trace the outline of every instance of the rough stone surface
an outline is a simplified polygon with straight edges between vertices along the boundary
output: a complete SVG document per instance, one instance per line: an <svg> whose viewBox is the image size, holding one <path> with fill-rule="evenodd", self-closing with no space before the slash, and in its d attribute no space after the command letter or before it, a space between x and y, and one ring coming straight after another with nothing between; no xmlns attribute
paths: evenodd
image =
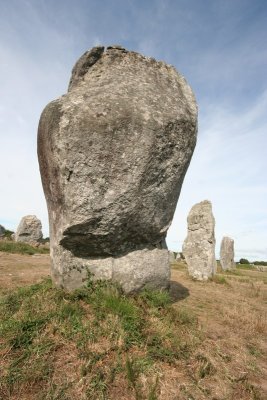
<svg viewBox="0 0 267 400"><path fill-rule="evenodd" d="M90 258L74 257L70 251L57 247L58 252L56 256L56 261L61 269L52 269L52 276L55 283L59 286L65 287L68 290L73 290L80 287L86 282L89 272L93 274L94 279L103 279L112 280L119 283L126 293L131 293L144 288L165 289L169 287L170 273L168 251L164 249L142 250L137 250L120 257Z"/></svg>
<svg viewBox="0 0 267 400"><path fill-rule="evenodd" d="M259 265L255 265L255 269L262 272L267 272L267 266Z"/></svg>
<svg viewBox="0 0 267 400"><path fill-rule="evenodd" d="M27 215L29 216L24 216L21 220L15 234L15 241L18 242L23 242L32 244L36 244L43 238L41 221L34 215Z"/></svg>
<svg viewBox="0 0 267 400"><path fill-rule="evenodd" d="M165 237L172 220L184 177L196 143L197 119L197 108L194 96L186 81L173 67L116 45L105 48L99 46L85 53L74 66L67 94L48 104L41 116L38 134L38 152L41 175L49 212L52 268L56 282L63 286L73 286L65 283L65 276L76 281L77 272L70 272L70 266L82 263L79 274L83 275L83 269L94 269L93 265L100 265L106 270L111 270L111 258L115 268L122 259L128 269L143 268L143 276L161 274L160 256L148 264L144 255L157 249L165 260ZM128 276L109 271L108 275L120 280L123 285ZM137 251L141 252L139 267L131 254ZM136 277L136 289L142 286L140 279ZM99 266L97 275L105 277L105 273L99 273ZM69 261L63 264L65 255Z"/></svg>
<svg viewBox="0 0 267 400"><path fill-rule="evenodd" d="M223 270L230 270L235 268L236 266L234 260L234 240L228 237L223 237L221 244L220 251L220 263Z"/></svg>
<svg viewBox="0 0 267 400"><path fill-rule="evenodd" d="M0 225L0 237L4 236L6 229L5 230L4 226Z"/></svg>
<svg viewBox="0 0 267 400"><path fill-rule="evenodd" d="M190 211L187 219L188 225L188 233L183 245L183 252L188 268L188 272L194 279L201 280L206 280L211 277L216 273L217 266L215 256L215 236L214 232L215 224L215 220L212 211L211 201L205 200L194 205Z"/></svg>

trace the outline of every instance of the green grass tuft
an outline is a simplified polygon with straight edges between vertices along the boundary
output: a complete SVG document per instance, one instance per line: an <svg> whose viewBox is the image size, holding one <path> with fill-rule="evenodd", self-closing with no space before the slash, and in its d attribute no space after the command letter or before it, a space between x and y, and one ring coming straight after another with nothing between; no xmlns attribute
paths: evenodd
<svg viewBox="0 0 267 400"><path fill-rule="evenodd" d="M171 298L169 292L165 290L160 291L156 290L151 290L147 289L142 292L140 296L150 307L161 308L166 308L171 302Z"/></svg>
<svg viewBox="0 0 267 400"><path fill-rule="evenodd" d="M0 241L0 251L10 253L19 254L23 254L32 255L37 253L40 254L47 254L49 253L49 249L45 248L41 248L35 247L25 243L20 242L6 241Z"/></svg>
<svg viewBox="0 0 267 400"><path fill-rule="evenodd" d="M214 282L218 284L230 285L229 284L229 283L225 277L226 276L219 275L215 275L210 279Z"/></svg>
<svg viewBox="0 0 267 400"><path fill-rule="evenodd" d="M249 270L255 270L255 266L250 264L236 264L236 268L238 269Z"/></svg>

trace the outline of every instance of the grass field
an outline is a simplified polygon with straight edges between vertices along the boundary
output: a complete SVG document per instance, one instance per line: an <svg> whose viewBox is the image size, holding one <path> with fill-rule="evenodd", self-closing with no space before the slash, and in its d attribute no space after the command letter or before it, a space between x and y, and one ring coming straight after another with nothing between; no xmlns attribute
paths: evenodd
<svg viewBox="0 0 267 400"><path fill-rule="evenodd" d="M8 241L0 240L0 252L4 252L16 254L25 254L29 255L38 254L46 254L50 253L48 248L32 246L26 243L20 242Z"/></svg>
<svg viewBox="0 0 267 400"><path fill-rule="evenodd" d="M41 400L109 399L188 400L266 399L267 394L266 343L267 326L266 315L267 291L267 273L252 270L238 269L232 273L217 274L217 278L206 283L196 282L188 277L185 264L173 262L171 289L169 293L146 291L137 296L125 297L118 288L105 282L93 283L89 278L87 287L71 294L53 287L49 278L43 278L50 272L47 255L30 256L0 253L0 274L5 273L7 259L14 279L8 281L5 288L5 276L1 277L2 292L0 307L0 362L1 366L0 389L0 399ZM38 269L41 273L31 276L32 285L23 286L19 285L23 265L27 266L27 271Z"/></svg>

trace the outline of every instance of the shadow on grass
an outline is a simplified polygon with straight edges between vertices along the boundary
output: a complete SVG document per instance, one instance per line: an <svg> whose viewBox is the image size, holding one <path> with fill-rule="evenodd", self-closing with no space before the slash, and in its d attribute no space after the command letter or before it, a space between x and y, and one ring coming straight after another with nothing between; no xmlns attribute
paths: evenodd
<svg viewBox="0 0 267 400"><path fill-rule="evenodd" d="M170 281L170 291L169 291L172 302L174 302L182 300L189 296L190 292L189 292L188 288L187 288L181 284L175 281Z"/></svg>

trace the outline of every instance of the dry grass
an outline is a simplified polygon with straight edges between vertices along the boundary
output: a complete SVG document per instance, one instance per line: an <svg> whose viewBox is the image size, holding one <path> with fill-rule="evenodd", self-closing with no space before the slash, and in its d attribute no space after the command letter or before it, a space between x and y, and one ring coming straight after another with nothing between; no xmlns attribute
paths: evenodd
<svg viewBox="0 0 267 400"><path fill-rule="evenodd" d="M264 400L267 394L266 345L267 326L266 319L266 273L240 270L235 274L219 274L216 280L205 283L195 282L188 277L185 263L173 263L171 298L165 293L146 292L139 296L128 298L121 295L116 288L108 285L94 287L90 284L87 291L78 291L72 295L54 288L48 280L26 289L11 290L9 297L3 297L1 307L1 332L0 352L2 372L0 380L0 399L27 400L123 399L128 400L190 400L212 399L217 400ZM31 275L33 280L38 280L40 276ZM28 259L22 258L29 268Z"/></svg>
<svg viewBox="0 0 267 400"><path fill-rule="evenodd" d="M25 285L27 285L38 282L44 277L48 276L50 272L50 259L49 255L41 254L30 255L15 254L0 252L0 294L3 293L3 294L9 290Z"/></svg>
<svg viewBox="0 0 267 400"><path fill-rule="evenodd" d="M203 341L199 349L207 360L212 366L212 374L199 381L200 385L205 382L203 395L191 389L190 393L198 399L214 398L219 399L267 399L267 367L266 363L267 351L266 345L267 329L267 312L266 308L267 296L266 273L255 271L238 269L235 273L218 274L216 279L207 283L195 282L188 277L185 266L183 270L179 264L179 269L173 271L173 279L186 287L191 294L181 301L195 311L204 333ZM192 371L198 371L198 362L192 364Z"/></svg>

